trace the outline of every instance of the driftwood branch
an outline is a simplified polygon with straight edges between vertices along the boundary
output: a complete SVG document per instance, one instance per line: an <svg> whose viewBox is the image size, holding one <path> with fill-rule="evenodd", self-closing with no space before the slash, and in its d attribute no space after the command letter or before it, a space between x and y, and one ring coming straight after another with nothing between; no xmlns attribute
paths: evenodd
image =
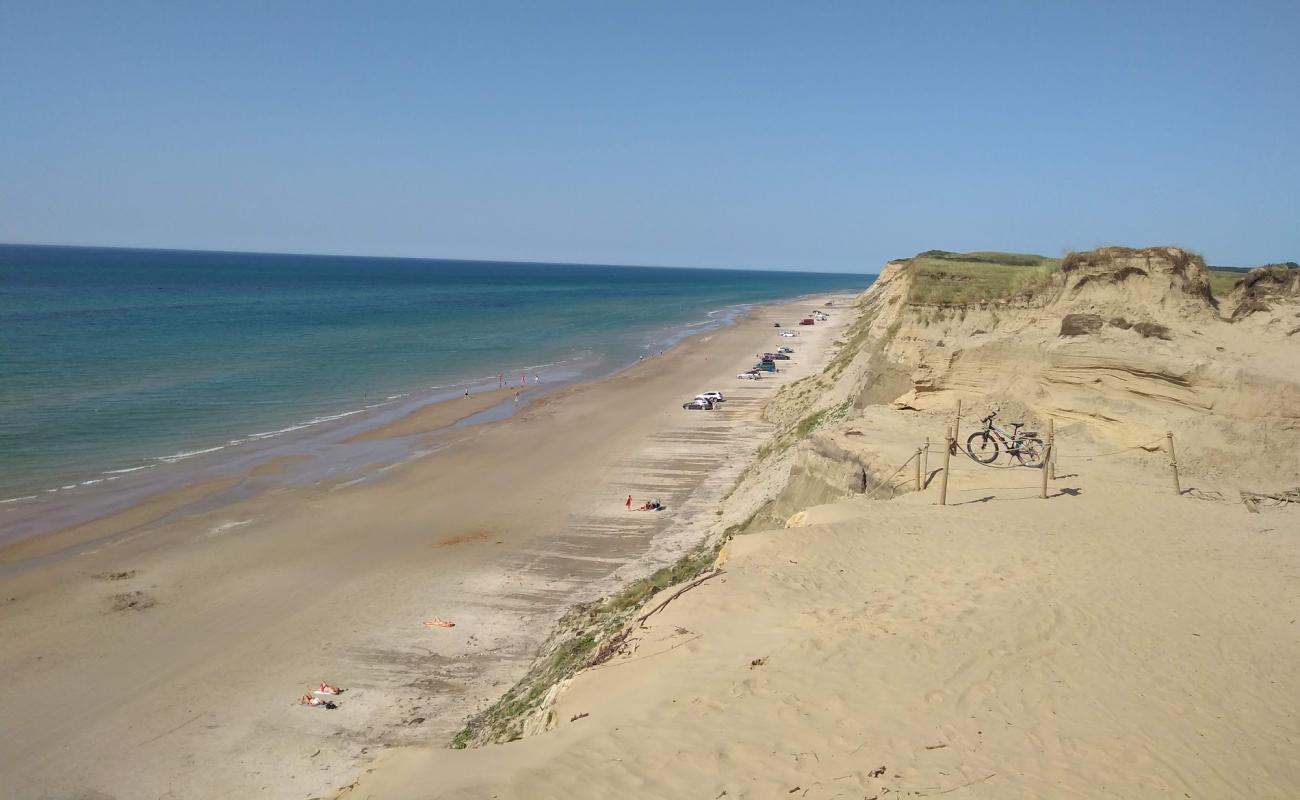
<svg viewBox="0 0 1300 800"><path fill-rule="evenodd" d="M689 590L711 579L720 575L725 574L724 570L719 569L708 573L688 583L665 600L641 616L636 621L638 625L644 623L648 618L662 610L671 602Z"/></svg>
<svg viewBox="0 0 1300 800"><path fill-rule="evenodd" d="M939 792L939 794L947 794L978 783L982 783L996 776L997 773L993 773L982 778L974 780L968 782Z"/></svg>
<svg viewBox="0 0 1300 800"><path fill-rule="evenodd" d="M615 655L622 651L634 629L642 624L652 615L659 612L671 602L687 591L718 575L724 574L724 570L719 569L699 577L681 588L666 599L625 627L618 633L608 638L601 646L588 665L590 667L600 666L611 660Z"/></svg>
<svg viewBox="0 0 1300 800"><path fill-rule="evenodd" d="M1275 506L1290 503L1300 504L1300 487L1294 489L1276 493L1266 493L1241 491L1242 501L1251 512L1258 513L1259 506L1265 501L1271 501Z"/></svg>

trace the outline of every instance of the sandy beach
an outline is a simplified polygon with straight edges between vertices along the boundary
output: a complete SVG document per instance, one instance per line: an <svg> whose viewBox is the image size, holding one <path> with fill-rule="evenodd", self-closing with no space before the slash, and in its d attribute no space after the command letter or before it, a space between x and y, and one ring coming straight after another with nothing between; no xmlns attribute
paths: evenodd
<svg viewBox="0 0 1300 800"><path fill-rule="evenodd" d="M575 602L598 596L687 550L771 428L760 416L763 402L782 385L821 369L848 311L792 340L798 352L777 377L751 383L734 375L779 342L772 321L791 322L822 299L760 308L731 327L690 338L668 353L599 381L559 389L503 422L433 431L466 415L458 400L395 424L389 436L431 431L437 451L361 484L343 480L271 492L197 516L168 515L188 498L165 497L89 526L23 542L0 556L18 567L0 590L1 688L0 768L9 797L312 797L341 784L387 746L443 741L517 678L556 617ZM310 709L295 704L302 691L323 679L348 688L337 711ZM680 404L704 389L721 389L730 399L716 412L685 412ZM629 513L622 504L628 496L663 499L666 512ZM436 616L456 622L454 629L427 629L422 622ZM480 396L469 401L478 410L498 398ZM21 561L44 555L39 565L23 571ZM75 543L77 556L50 555Z"/></svg>
<svg viewBox="0 0 1300 800"><path fill-rule="evenodd" d="M700 575L649 599L623 629L595 646L580 672L557 683L514 740L463 751L426 746L391 751L333 796L417 800L436 798L1025 798L1179 798L1292 797L1300 793L1298 744L1300 523L1300 359L1293 338L1300 312L1294 269L1252 273L1259 290L1212 298L1200 258L1175 248L1111 248L1070 256L1036 293L1005 303L954 308L924 303L927 256L891 263L862 299L860 321L845 332L849 345L814 379L790 384L767 403L773 438L718 513L748 519ZM1007 430L1022 422L1052 444L1049 469L945 455L944 438L978 435L990 410ZM987 255L971 269L997 274Z"/></svg>

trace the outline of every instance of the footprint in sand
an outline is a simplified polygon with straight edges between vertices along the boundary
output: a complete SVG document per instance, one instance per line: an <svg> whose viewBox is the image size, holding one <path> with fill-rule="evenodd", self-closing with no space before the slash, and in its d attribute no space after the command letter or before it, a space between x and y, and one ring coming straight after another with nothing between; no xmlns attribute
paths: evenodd
<svg viewBox="0 0 1300 800"><path fill-rule="evenodd" d="M98 580L107 581L117 581L130 579L138 574L138 570L132 569L133 570L104 572L94 574L92 577Z"/></svg>
<svg viewBox="0 0 1300 800"><path fill-rule="evenodd" d="M109 600L110 612L141 611L152 607L157 604L156 598L142 591L133 591L113 595Z"/></svg>

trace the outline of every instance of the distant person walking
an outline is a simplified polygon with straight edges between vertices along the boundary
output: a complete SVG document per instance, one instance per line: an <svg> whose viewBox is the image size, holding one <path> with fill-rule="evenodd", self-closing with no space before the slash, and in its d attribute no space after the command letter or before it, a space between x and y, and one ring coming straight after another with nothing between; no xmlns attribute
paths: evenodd
<svg viewBox="0 0 1300 800"><path fill-rule="evenodd" d="M632 496L629 494L626 500L625 505L627 510L630 511L632 506Z"/></svg>

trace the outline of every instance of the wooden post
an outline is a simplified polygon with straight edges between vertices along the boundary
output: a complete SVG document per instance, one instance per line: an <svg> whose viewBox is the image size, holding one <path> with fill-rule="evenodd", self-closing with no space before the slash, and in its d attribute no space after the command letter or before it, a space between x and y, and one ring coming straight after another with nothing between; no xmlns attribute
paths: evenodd
<svg viewBox="0 0 1300 800"><path fill-rule="evenodd" d="M915 486L916 491L920 491L922 488L922 480L921 463L922 451L919 447L914 456L915 464L914 463Z"/></svg>
<svg viewBox="0 0 1300 800"><path fill-rule="evenodd" d="M1167 431L1166 434L1168 451L1174 487L1176 494L1181 495L1181 490L1178 471L1178 465L1176 459L1174 441L1173 435L1171 431Z"/></svg>
<svg viewBox="0 0 1300 800"><path fill-rule="evenodd" d="M944 464L940 489L940 505L946 505L946 499L948 483L950 459L952 454L954 438L952 426L948 426L947 430L946 445L944 453Z"/></svg>
<svg viewBox="0 0 1300 800"><path fill-rule="evenodd" d="M959 436L960 421L962 405L961 399L959 398L956 405L956 410L954 423L952 427L950 438L949 447L950 452L954 450Z"/></svg>
<svg viewBox="0 0 1300 800"><path fill-rule="evenodd" d="M1047 451L1044 455L1044 462L1043 467L1047 472L1049 480L1055 480L1055 457L1056 453L1054 445L1054 418L1049 418Z"/></svg>
<svg viewBox="0 0 1300 800"><path fill-rule="evenodd" d="M924 449L922 460L922 471L923 475L928 477L928 456L930 448L930 440L928 435L925 440Z"/></svg>
<svg viewBox="0 0 1300 800"><path fill-rule="evenodd" d="M1049 441L1044 457L1044 461L1041 467L1041 479L1040 498L1045 499L1048 497L1048 473L1047 464L1051 454L1052 446Z"/></svg>

